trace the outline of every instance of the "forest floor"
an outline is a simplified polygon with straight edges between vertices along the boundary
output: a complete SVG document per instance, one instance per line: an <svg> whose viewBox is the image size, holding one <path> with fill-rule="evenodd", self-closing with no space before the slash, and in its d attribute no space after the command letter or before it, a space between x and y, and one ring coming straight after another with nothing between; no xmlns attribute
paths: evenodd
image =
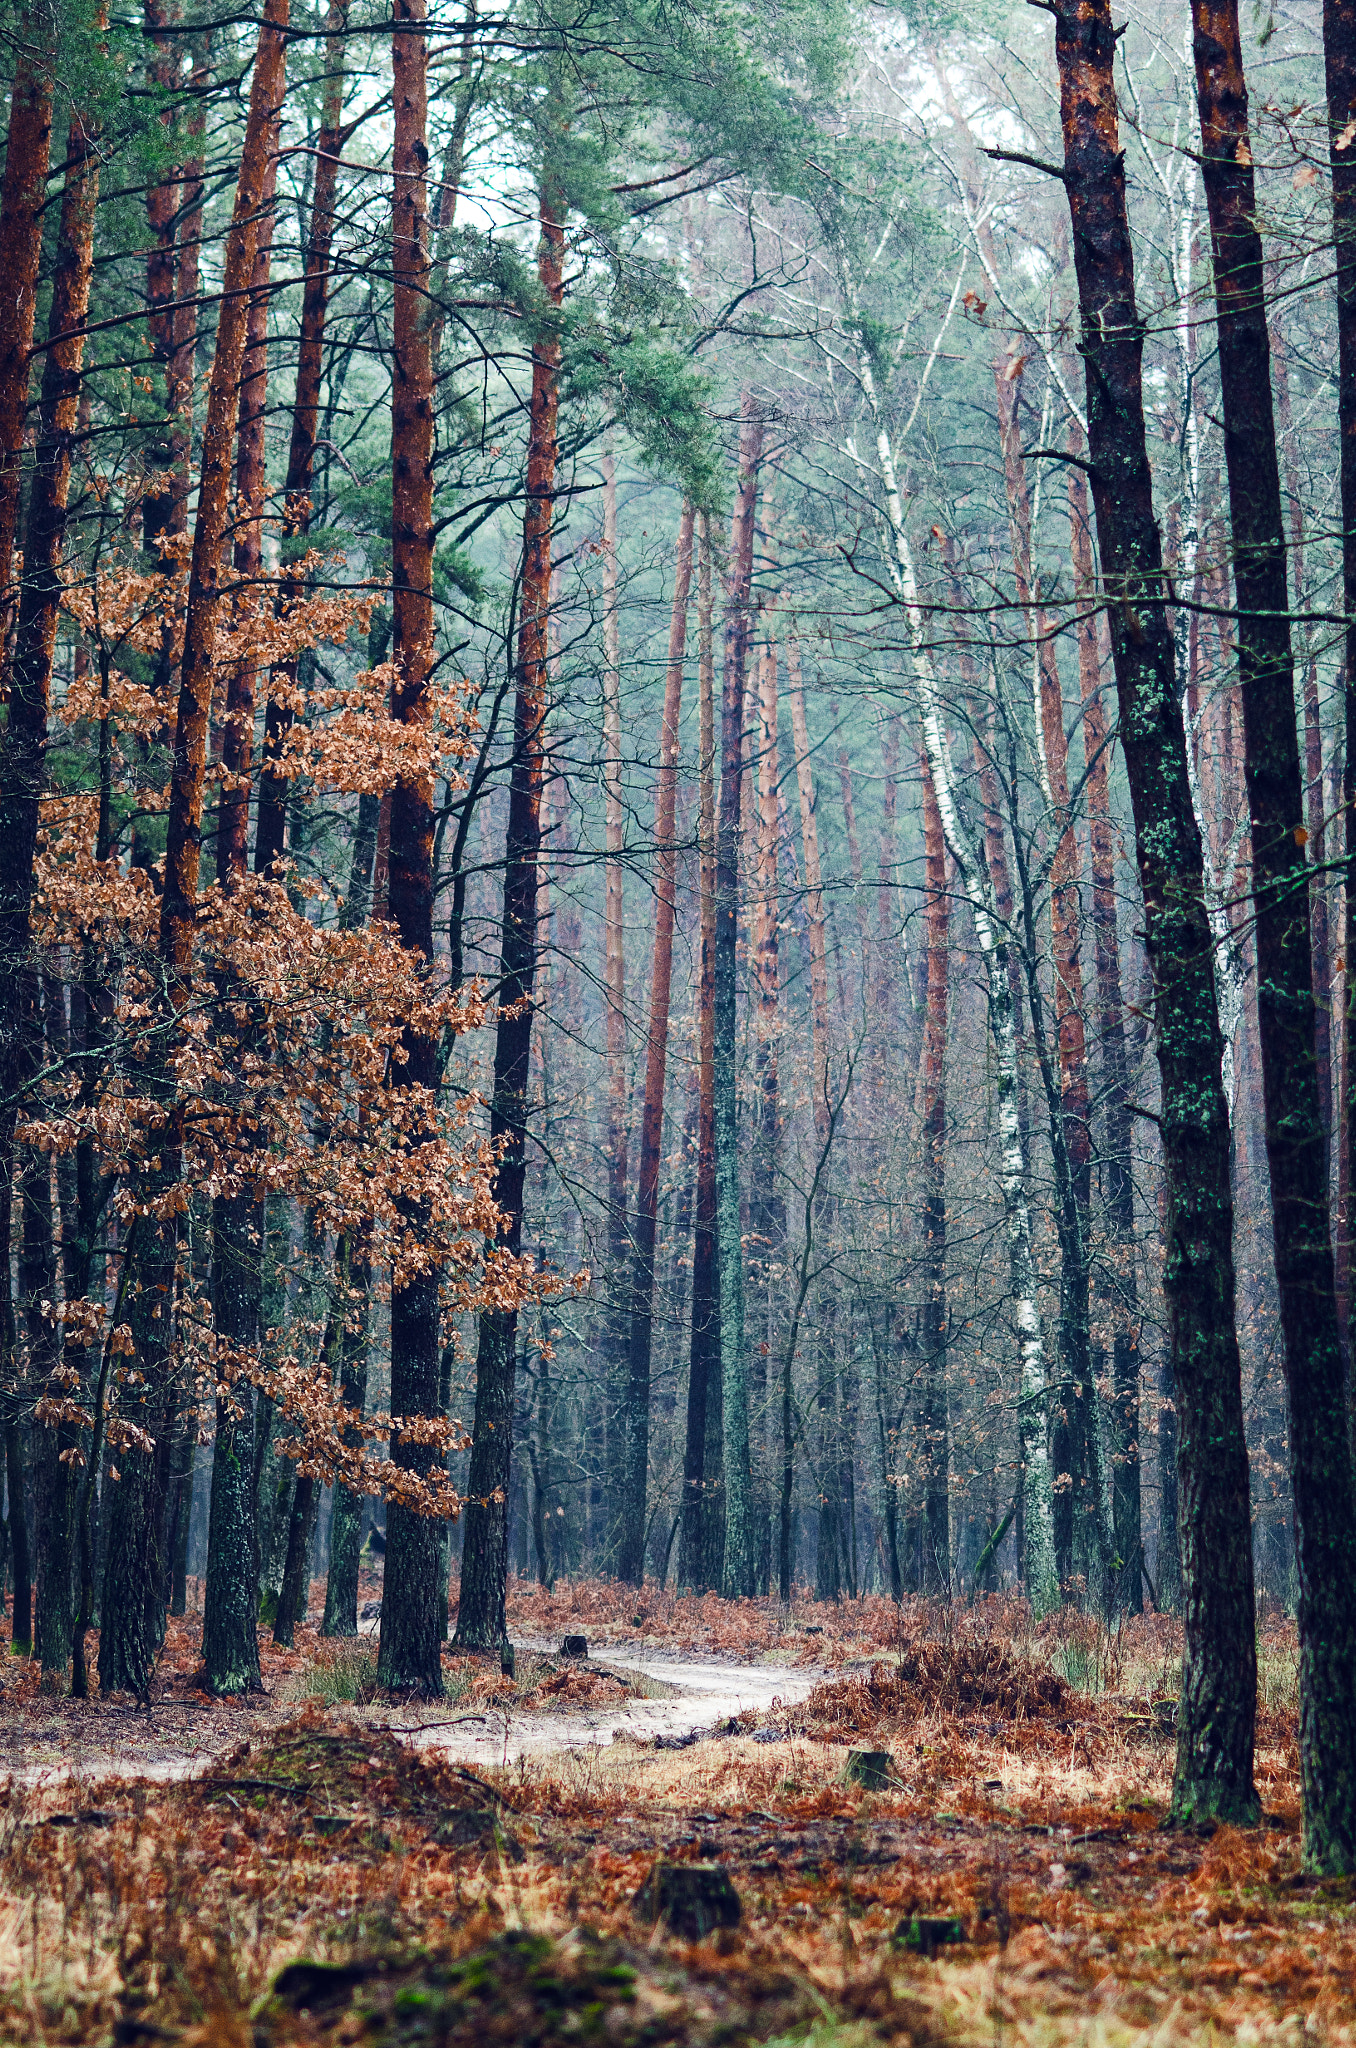
<svg viewBox="0 0 1356 2048"><path fill-rule="evenodd" d="M1146 1617L1114 1635L1075 1615L1035 1627L1020 1603L934 1604L721 1602L564 1585L516 1589L509 1616L517 1673L448 1654L445 1701L417 1709L376 1694L374 1641L327 1645L308 1626L291 1653L264 1646L266 1698L214 1704L195 1687L197 1621L173 1623L150 1715L123 1702L73 1703L42 1693L33 1667L14 1661L0 1703L0 1882L0 2040L238 2047L608 2042L624 2048L770 2041L847 2048L886 2044L1122 2048L1285 2040L1356 2044L1356 1885L1300 1876L1293 1632L1280 1620L1262 1630L1258 1762L1265 1826L1200 1834L1165 1830L1179 1644L1170 1621ZM654 1734L652 1711L683 1704L690 1670L755 1697L733 1714ZM541 1731L533 1745L469 1768L449 1748L480 1714ZM648 1884L659 1863L691 1866L669 1882L698 1886L717 1925L699 1939L681 1904L659 1919ZM846 1782L851 1750L888 1751L882 1790ZM565 1633L588 1636L588 1660L553 1654Z"/></svg>

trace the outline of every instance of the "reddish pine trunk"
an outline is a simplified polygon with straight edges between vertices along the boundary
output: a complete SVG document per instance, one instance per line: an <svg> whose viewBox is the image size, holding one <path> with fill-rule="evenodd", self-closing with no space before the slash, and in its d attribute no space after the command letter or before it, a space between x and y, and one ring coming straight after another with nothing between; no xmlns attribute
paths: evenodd
<svg viewBox="0 0 1356 2048"><path fill-rule="evenodd" d="M286 531L293 539L305 534L309 525L323 372L323 358L335 219L335 203L342 145L349 131L340 124L345 82L342 64L343 38L347 23L348 0L331 0L328 21L327 57L329 70L320 131L317 137L310 231L307 243L296 378L284 496ZM295 658L277 668L278 686L269 692L256 826L255 872L265 874L284 851L289 782L274 769L294 716L290 703L281 701L296 681L297 665ZM282 583L278 601L283 610L300 599L304 586L298 578L288 576ZM373 915L385 914L385 861L382 857L380 901L374 900Z"/></svg>
<svg viewBox="0 0 1356 2048"><path fill-rule="evenodd" d="M1120 1561L1120 1604L1133 1614L1142 1611L1142 1555L1139 1384L1139 1316L1136 1285L1134 1199L1131 1154L1131 1116L1116 910L1115 839L1110 809L1108 731L1103 707L1091 525L1085 472L1075 464L1069 471L1070 548L1078 618L1076 632L1083 728L1092 882L1092 920L1098 993L1097 1028L1102 1062L1106 1147L1103 1163L1103 1192L1109 1236L1108 1258L1113 1332L1113 1438L1112 1498L1115 1551ZM1081 429L1069 443L1075 458L1083 454ZM1175 1551L1175 1525L1166 1534Z"/></svg>
<svg viewBox="0 0 1356 2048"><path fill-rule="evenodd" d="M859 976L863 997L869 985L871 965L871 947L866 897L864 889L864 870L855 807L851 763L846 747L839 747L837 758L840 792L853 888L853 902L860 944ZM840 984L840 1006L843 1010L845 1028L849 1022L842 981L841 952L840 948L839 980ZM839 717L837 701L832 706L835 724Z"/></svg>
<svg viewBox="0 0 1356 2048"><path fill-rule="evenodd" d="M1202 139L1202 172L1211 230L1243 700L1244 762L1252 833L1258 1004L1276 1269L1284 1336L1295 1539L1300 1588L1301 1744L1305 1864L1333 1874L1356 1869L1356 1513L1330 1238L1327 1154L1318 1077L1308 886L1303 846L1304 796L1296 727L1284 533L1272 400L1262 261L1236 0L1193 0L1194 50Z"/></svg>
<svg viewBox="0 0 1356 2048"><path fill-rule="evenodd" d="M43 358L39 429L28 510L24 572L17 633L7 685L9 747L23 749L26 825L18 834L27 858L15 844L8 822L3 833L7 864L16 858L31 871L46 737L48 704L62 588L61 567L73 449L81 391L81 370L93 264L93 231L99 184L98 129L86 129L78 113L72 116L49 323L51 340ZM12 801L9 782L17 763L6 766L6 800Z"/></svg>
<svg viewBox="0 0 1356 2048"><path fill-rule="evenodd" d="M200 98L185 123L198 148L180 169L180 213L174 286L173 347L166 377L175 438L176 470L173 517L175 531L184 530L187 516L199 307L200 248L203 227L204 177L203 140L206 125L207 43L205 36L197 47L190 81Z"/></svg>
<svg viewBox="0 0 1356 2048"><path fill-rule="evenodd" d="M158 560L157 539L183 530L186 506L187 473L178 474L186 451L181 424L175 417L176 312L176 226L180 208L179 174L173 171L150 189L147 201L148 252L147 261L148 328L151 360L163 379L165 418L149 441L145 460L152 480L143 502L143 546ZM179 76L179 41L162 33L169 21L162 0L144 0L144 26L155 53L149 64L150 79L162 90L173 90Z"/></svg>
<svg viewBox="0 0 1356 2048"><path fill-rule="evenodd" d="M923 1382L918 1416L923 1462L923 1510L918 1582L924 1593L949 1594L951 1587L949 1532L949 1430L946 1377L946 1104L945 1065L948 1013L950 897L947 884L945 840L928 755L920 751L925 847L925 912L927 932L926 1002L919 1097L922 1163L923 1302L921 1336Z"/></svg>
<svg viewBox="0 0 1356 2048"><path fill-rule="evenodd" d="M692 1281L692 1311L679 1573L680 1584L700 1591L720 1579L709 1570L715 1543L707 1538L718 1514L719 1457L707 1455L708 1440L719 1443L719 1308L715 1253L716 1199L714 1129L715 749L712 626L711 551L706 515L699 526L699 739L700 961L697 994L698 1125Z"/></svg>
<svg viewBox="0 0 1356 2048"><path fill-rule="evenodd" d="M1056 1178L1060 1184L1062 1395L1054 1411L1051 1434L1055 1473L1071 1483L1056 1486L1054 1501L1055 1555L1060 1581L1079 1575L1088 1586L1101 1572L1098 1427L1088 1339L1092 1150L1080 949L1079 859L1069 800L1061 681L1051 624L1040 601L1032 563L1031 507L1017 415L1020 358L1010 357L996 368L995 378L1017 593L1033 642L1038 713L1056 843L1050 876L1050 905L1059 1088Z"/></svg>
<svg viewBox="0 0 1356 2048"><path fill-rule="evenodd" d="M72 115L41 391L39 426L29 498L24 571L12 660L5 680L8 709L0 776L0 1007L3 1019L5 1102L0 1114L0 1175L11 1184L17 1093L42 1057L36 966L29 956L29 925L40 800L44 783L50 693L62 583L62 563L73 441L78 426L83 349L93 264L93 231L99 181L98 132ZM74 1449L72 1433L64 1427L59 1438L44 1430L46 1471L39 1501L42 1537L38 1583L38 1645L45 1670L63 1670L72 1649L71 1585L75 1470L57 1457L58 1448ZM25 1244L47 1245L39 1264L50 1261L49 1158L34 1153L19 1185L43 1196L36 1211L27 1193L24 1206ZM45 1379L61 1361L61 1347L30 1287L28 1309L30 1356L41 1394L65 1392ZM12 1314L5 1314L5 1383L13 1386ZM71 1345L66 1362L79 1363Z"/></svg>
<svg viewBox="0 0 1356 2048"><path fill-rule="evenodd" d="M691 578L694 515L691 504L684 502L679 529L655 802L656 896L646 1071L636 1205L632 1225L635 1240L626 1411L628 1424L625 1490L618 1575L635 1586L643 1582L655 1252L672 970L676 872L675 820L680 717L687 616Z"/></svg>
<svg viewBox="0 0 1356 2048"><path fill-rule="evenodd" d="M267 486L265 428L267 397L267 332L273 207L276 192L278 119L274 119L261 203L264 218L260 223L252 273L237 425L235 535L232 564L241 584L232 606L238 628L248 631L261 604L262 518ZM219 875L229 888L246 874L248 866L248 830L255 706L256 669L252 658L234 659L228 672L222 756L223 778L217 857Z"/></svg>
<svg viewBox="0 0 1356 2048"><path fill-rule="evenodd" d="M169 1064L174 1011L190 974L198 896L204 777L219 620L221 563L227 534L235 423L260 212L269 171L270 140L283 93L287 0L267 0L255 62L232 221L226 249L217 335L204 426L171 774L164 886L160 908L159 947L169 992L157 1069L150 1078L170 1117L158 1170L147 1174L151 1198L167 1195L179 1175L179 1143L173 1120L173 1085ZM163 1616L156 1611L162 1575L163 1512L154 1460L132 1452L114 1494L109 1533L100 1651L100 1689L147 1693ZM137 1277L130 1320L145 1385L138 1420L153 1435L161 1434L168 1386L172 1316L159 1306L173 1300L178 1233L170 1220L146 1225L135 1246Z"/></svg>
<svg viewBox="0 0 1356 2048"><path fill-rule="evenodd" d="M746 685L753 619L752 584L756 502L764 436L763 414L746 399L740 437L738 481L732 517L727 586L721 721L721 786L716 858L716 916L714 970L714 1065L718 1267L724 1452L725 1590L733 1595L749 1595L754 1571L741 1206L741 1180L737 1122L736 1004L739 909L742 755Z"/></svg>
<svg viewBox="0 0 1356 2048"><path fill-rule="evenodd" d="M827 1075L829 1016L825 917L816 810L816 798L801 675L799 643L793 639L787 642L788 679L797 775L806 893L805 907L811 963L812 1104L816 1133L822 1145L829 1131Z"/></svg>
<svg viewBox="0 0 1356 2048"><path fill-rule="evenodd" d="M501 1014L496 1030L491 1135L505 1142L495 1179L495 1196L504 1217L499 1242L516 1256L521 1246L533 993L537 960L536 905L543 767L543 726L549 695L549 632L561 345L558 321L548 314L535 331L528 449L514 745L505 858L504 900L499 998L516 1013ZM494 1650L504 1637L507 1567L507 1508L511 1458L517 1313L509 1309L485 1311L479 1321L475 1410L456 1639L460 1648ZM565 240L562 196L548 164L539 191L538 279L544 303L555 310L562 305Z"/></svg>
<svg viewBox="0 0 1356 2048"><path fill-rule="evenodd" d="M1326 866L1326 832L1322 734L1318 685L1318 661L1310 646L1305 645L1301 655L1304 746L1305 815L1307 827L1307 856L1311 871L1310 890L1315 1047L1321 1118L1326 1141L1330 1146L1333 1121L1331 994L1332 975L1329 939L1329 878ZM1295 603L1301 610L1310 600L1305 573L1305 532L1287 362L1278 322L1271 333L1279 442L1284 453L1285 483L1290 511L1290 543ZM1310 641L1309 628L1301 629L1302 641Z"/></svg>
<svg viewBox="0 0 1356 2048"><path fill-rule="evenodd" d="M21 490L20 464L24 437L38 274L41 255L43 206L49 165L52 112L52 78L43 61L44 48L35 17L25 13L20 30L20 50L13 81L5 168L0 193L0 274L6 286L0 294L0 602L8 603ZM36 64L29 52L35 46L39 54Z"/></svg>
<svg viewBox="0 0 1356 2048"><path fill-rule="evenodd" d="M253 278L261 212L273 174L271 141L282 100L287 0L266 0L223 278L217 335L203 434L173 759L161 925L161 951L177 978L188 970L197 897L206 741L219 624L221 563L227 531L235 419L248 336L249 288Z"/></svg>
<svg viewBox="0 0 1356 2048"><path fill-rule="evenodd" d="M895 1059L902 1057L906 1070L912 1069L918 1053L918 1024L909 981L908 932L899 928L896 871L898 858L897 821L901 719L896 711L885 720L882 741L882 819L878 860L876 968L872 1002L875 1051L871 1081L878 1101L884 1101L889 1071ZM908 996L907 1025L902 1031L898 1011L899 977L896 963L897 953L902 951Z"/></svg>
<svg viewBox="0 0 1356 2048"><path fill-rule="evenodd" d="M0 973L3 977L4 1043L15 1046L29 921L40 798L44 779L50 689L62 584L61 569L69 485L81 387L81 369L92 272L94 216L99 188L98 133L83 129L78 113L72 121L49 324L52 341L44 356L38 441L30 495L25 565L14 648L4 693L8 700L0 791ZM15 1111L12 1071L5 1091L7 1128L12 1134Z"/></svg>
<svg viewBox="0 0 1356 2048"><path fill-rule="evenodd" d="M813 1082L813 1112L821 1159L826 1160L833 1129L828 1090L828 997L825 917L815 798L798 644L788 645L788 673L799 792L806 885L806 912L810 943ZM834 1352L836 1305L832 1279L824 1277L815 1293L816 1406L819 1418L818 1460L820 1469L816 1587L822 1597L836 1597L840 1584L840 1521L843 1496ZM779 1541L780 1580L784 1597L789 1597L791 1484L791 1359L788 1351L784 1361L782 1394L784 1454ZM860 881L860 855L856 849L850 773L844 751L838 763L856 878ZM813 1212L812 1223L823 1227L831 1214L829 1198L822 1195ZM864 931L864 905L858 890L858 910ZM862 975L867 973L864 942Z"/></svg>
<svg viewBox="0 0 1356 2048"><path fill-rule="evenodd" d="M605 1014L607 1097L604 1149L607 1180L607 1281L606 1340L608 1359L606 1434L609 1496L613 1511L609 1551L620 1542L624 1503L628 1432L634 1419L627 1412L626 1385L629 1328L626 1297L629 1274L628 1189L628 1099L626 1053L623 870L624 829L622 795L619 620L618 615L615 463L610 449L603 455L603 716L605 820L604 1010Z"/></svg>
<svg viewBox="0 0 1356 2048"><path fill-rule="evenodd" d="M777 1321L778 1293L772 1277L785 1237L785 1205L777 1189L780 1124L779 1066L780 1000L778 853L779 843L779 720L777 647L769 640L759 666L757 895L754 910L752 965L755 1002L755 1086L757 1093L757 1119L749 1199L751 1265L756 1287L756 1308L750 1348L751 1411L762 1429L766 1427L769 1360ZM755 1591L766 1592L770 1571L770 1540L764 1454L753 1452Z"/></svg>

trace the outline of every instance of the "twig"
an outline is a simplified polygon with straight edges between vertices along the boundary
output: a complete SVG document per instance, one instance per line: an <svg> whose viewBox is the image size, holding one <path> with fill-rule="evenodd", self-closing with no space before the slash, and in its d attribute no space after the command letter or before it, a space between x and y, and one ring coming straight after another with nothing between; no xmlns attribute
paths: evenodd
<svg viewBox="0 0 1356 2048"><path fill-rule="evenodd" d="M422 1724L367 1724L370 1733L416 1734L443 1728L449 1728L469 1722L486 1722L490 1716L484 1714L468 1714L437 1722Z"/></svg>

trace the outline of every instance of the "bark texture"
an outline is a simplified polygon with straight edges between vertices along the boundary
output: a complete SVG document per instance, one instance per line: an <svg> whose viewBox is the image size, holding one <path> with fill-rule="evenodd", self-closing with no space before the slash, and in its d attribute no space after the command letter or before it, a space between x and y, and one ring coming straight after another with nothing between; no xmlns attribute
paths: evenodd
<svg viewBox="0 0 1356 2048"><path fill-rule="evenodd" d="M711 551L706 515L701 516L699 532L699 844L700 960L695 996L698 1081L698 1123L694 1219L691 1327L679 1573L680 1585L699 1591L720 1583L721 1571L715 1555L723 1548L723 1507L719 1457L707 1458L708 1438L720 1436L708 1426L719 1413L719 1298L716 1268L716 1192L714 1131L715 755Z"/></svg>
<svg viewBox="0 0 1356 2048"><path fill-rule="evenodd" d="M341 124L345 85L343 57L349 0L329 0L327 45L329 68L315 158L315 172L305 264L296 376L284 492L284 519L287 533L294 545L305 535L311 519L316 445L319 431L328 301L332 272L336 201L341 152L348 132ZM294 715L287 693L298 677L296 659L280 664L270 681L258 799L255 856L255 872L266 873L285 850L289 782L275 767ZM277 600L284 611L301 598L304 586L300 577L284 577Z"/></svg>
<svg viewBox="0 0 1356 2048"><path fill-rule="evenodd" d="M1141 1500L1139 1321L1135 1259L1135 1223L1131 1149L1132 1126L1116 903L1115 846L1110 804L1108 734L1103 704L1090 510L1085 471L1076 463L1069 470L1070 547L1078 620L1076 628L1092 882L1092 920L1097 990L1094 1036L1100 1051L1105 1143L1102 1159L1102 1188L1108 1239L1103 1289L1109 1300L1112 1324L1112 1385L1111 1468L1114 1604L1132 1613L1141 1612L1143 1563ZM1165 1524L1175 1549L1176 1508ZM1081 458L1085 445L1078 429L1071 453Z"/></svg>
<svg viewBox="0 0 1356 2048"><path fill-rule="evenodd" d="M234 433L260 213L269 173L270 142L283 94L287 0L267 0L254 66L244 141L223 273L223 293L205 417L172 762L159 948L167 985L167 1004L152 1085L164 1100L167 1128L158 1171L148 1176L147 1197L152 1210L138 1243L130 1318L145 1389L134 1419L156 1437L163 1427L169 1380L180 1205L179 1151L168 1059L177 1002L190 968L198 894L206 751L219 623L221 566L226 538ZM111 1508L100 1649L100 1690L127 1690L146 1697L159 1637L157 1602L165 1521L154 1459L133 1449L127 1456Z"/></svg>
<svg viewBox="0 0 1356 2048"><path fill-rule="evenodd" d="M563 200L548 160L539 184L538 309L532 349L533 364L512 769L505 860L499 1001L514 1010L500 1015L496 1031L490 1135L504 1142L495 1179L495 1197L502 1213L499 1243L515 1257L521 1249L532 1019L538 948L536 927L544 755L543 727L549 698L549 620L558 433L560 330L565 242ZM507 1525L515 1378L516 1309L484 1311L479 1320L473 1440L468 1479L456 1645L465 1649L495 1650L505 1635Z"/></svg>
<svg viewBox="0 0 1356 2048"><path fill-rule="evenodd" d="M1343 608L1345 612L1342 806L1344 871L1342 951L1344 959L1339 1013L1341 1096L1338 1119L1340 1148L1337 1247L1338 1304L1346 1345L1348 1382L1351 1378L1352 1249L1353 1241L1352 1189L1356 1188L1356 1119L1350 1098L1356 1083L1356 691L1351 686L1356 674L1356 154L1347 138L1348 123L1356 116L1356 0L1323 0L1323 37L1332 193L1337 325L1337 395Z"/></svg>
<svg viewBox="0 0 1356 2048"><path fill-rule="evenodd" d="M919 1525L921 1554L917 1564L918 1584L924 1593L948 1595L951 1590L949 1523L949 1434L946 1375L947 1341L946 1271L946 1091L945 1070L948 1006L950 899L947 884L945 835L927 750L922 751L921 768L925 849L926 1001L918 1107L922 1158L921 1217L924 1296L921 1322L922 1394L918 1410L918 1433L922 1449L923 1511Z"/></svg>
<svg viewBox="0 0 1356 2048"><path fill-rule="evenodd" d="M655 804L655 926L637 1193L632 1227L634 1239L626 1403L627 1435L619 1577L638 1586L643 1583L656 1236L669 1027L676 878L675 824L679 735L687 617L691 582L694 518L692 505L685 502L681 514L670 625Z"/></svg>
<svg viewBox="0 0 1356 2048"><path fill-rule="evenodd" d="M21 466L42 239L42 214L49 166L52 117L52 75L47 65L48 47L37 14L25 11L20 24L20 50L13 79L4 173L0 188L0 274L6 281L0 297L0 601L9 604L21 487Z"/></svg>
<svg viewBox="0 0 1356 2048"><path fill-rule="evenodd" d="M1303 1854L1308 1869L1331 1874L1356 1870L1356 1508L1329 1226L1328 1155L1318 1068L1304 794L1296 721L1285 546L1262 263L1237 7L1228 0L1193 0L1194 54L1202 139L1202 171L1211 231L1244 724L1244 765L1252 838L1259 1031L1275 1257L1284 1345L1299 1603Z"/></svg>
<svg viewBox="0 0 1356 2048"><path fill-rule="evenodd" d="M426 168L428 31L425 0L395 0L393 48L395 141L392 459L393 639L392 715L409 725L427 724L432 715L429 692L434 656L433 558L433 370L427 299L431 262ZM438 1526L394 1500L389 1504L378 1670L382 1684L432 1697L442 1692L441 1647L444 1633ZM434 823L432 782L401 778L391 795L388 895L390 913L402 945L422 962L431 962L433 949ZM413 1259L393 1272L391 1298L391 1408L394 1416L427 1417L439 1414L439 1269ZM407 1029L402 1085L437 1094L437 1041ZM436 1446L408 1442L396 1428L390 1454L396 1465L427 1479L439 1461ZM409 1203L402 1217L412 1247L421 1241L421 1212Z"/></svg>
<svg viewBox="0 0 1356 2048"><path fill-rule="evenodd" d="M716 908L714 970L714 1065L717 1238L724 1449L725 1525L724 1590L736 1596L752 1592L755 1566L738 1138L736 1043L736 1004L744 703L752 623L752 583L755 513L764 429L762 414L747 401L740 439L738 479L732 525L727 589L721 720L721 792L716 857Z"/></svg>
<svg viewBox="0 0 1356 2048"><path fill-rule="evenodd" d="M1067 192L1072 220L1086 381L1091 479L1146 922L1146 948L1153 976L1166 1204L1164 1286L1180 1432L1178 1459L1185 1641L1173 1810L1179 1820L1212 1816L1246 1823L1259 1812L1253 1781L1256 1675L1250 1509L1235 1317L1228 1117L1222 1081L1223 1056L1201 843L1194 813L1144 426L1142 352L1113 74L1115 42L1108 0L1076 0L1055 12Z"/></svg>

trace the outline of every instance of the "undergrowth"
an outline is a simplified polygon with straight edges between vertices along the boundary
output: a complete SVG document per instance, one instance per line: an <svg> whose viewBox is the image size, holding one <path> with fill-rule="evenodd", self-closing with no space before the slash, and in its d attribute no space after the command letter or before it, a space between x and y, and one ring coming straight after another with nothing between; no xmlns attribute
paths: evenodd
<svg viewBox="0 0 1356 2048"><path fill-rule="evenodd" d="M272 1700L190 1705L197 1652L192 1630L173 1623L163 1686L149 1716L40 1697L25 1668L0 1708L16 1759L30 1765L24 1729L74 1730L83 1759L104 1729L122 1768L77 1779L11 1777L0 1804L0 2042L181 2044L183 2048L399 2048L612 2042L618 2048L773 2043L779 2048L990 2048L1153 2048L1289 2041L1294 2022L1318 2048L1356 2048L1356 1934L1352 1888L1300 1878L1293 1632L1279 1619L1261 1631L1258 1777L1268 1828L1187 1838L1162 1831L1174 1763L1170 1716L1181 1642L1173 1621L1141 1616L1112 1631L1077 1613L1037 1622L1019 1601L806 1604L738 1603L713 1625L708 1601L669 1602L651 1615L667 1648L797 1658L803 1643L823 1673L807 1699L670 1754L641 1739L553 1752L509 1770L455 1765L432 1746L467 1713L541 1716L621 1703L650 1688L594 1655L583 1666L549 1653L566 1611L599 1650L651 1596L605 1586L556 1589L543 1649L520 1643L512 1679L492 1660L445 1657L448 1699L420 1712L375 1693L375 1639L323 1643L309 1626L274 1672ZM695 1946L637 1921L634 1904L658 1858L719 1862L742 1900L741 1924ZM174 1728L249 1728L253 1736L192 1757L192 1783L154 1784L128 1774L139 1757L159 1769ZM845 1783L845 1744L890 1752L885 1791ZM932 1960L895 1935L932 1916L962 1937ZM278 1716L283 1683L301 1702Z"/></svg>

